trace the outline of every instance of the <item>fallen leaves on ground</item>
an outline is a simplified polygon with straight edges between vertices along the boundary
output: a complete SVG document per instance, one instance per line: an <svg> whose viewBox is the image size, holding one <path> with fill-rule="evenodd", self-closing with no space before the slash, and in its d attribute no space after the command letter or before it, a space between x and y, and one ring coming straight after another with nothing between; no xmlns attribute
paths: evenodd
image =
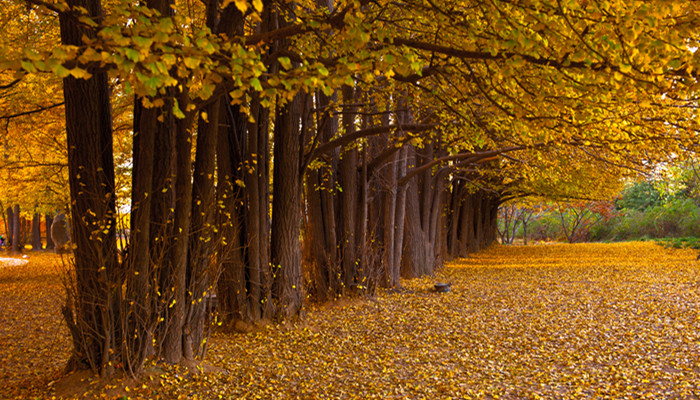
<svg viewBox="0 0 700 400"><path fill-rule="evenodd" d="M372 300L342 301L329 305L311 306L299 326L270 326L252 334L214 334L207 360L221 371L190 375L170 367L163 371L161 383L129 389L128 398L194 399L241 398L349 398L461 398L506 399L661 398L700 399L700 265L693 250L668 250L651 243L520 246L498 246L442 268L437 276L402 282L404 291L382 293ZM11 282L0 276L1 302L6 302L7 286L18 284L24 275ZM451 292L435 294L431 289L436 282L451 282ZM9 366L0 365L4 377Z"/></svg>
<svg viewBox="0 0 700 400"><path fill-rule="evenodd" d="M47 384L58 377L64 367L70 353L70 340L67 329L62 322L60 310L65 298L62 278L64 269L60 257L52 253L31 252L25 259L21 256L4 258L0 262L0 389L0 398L33 398L29 394L45 389Z"/></svg>

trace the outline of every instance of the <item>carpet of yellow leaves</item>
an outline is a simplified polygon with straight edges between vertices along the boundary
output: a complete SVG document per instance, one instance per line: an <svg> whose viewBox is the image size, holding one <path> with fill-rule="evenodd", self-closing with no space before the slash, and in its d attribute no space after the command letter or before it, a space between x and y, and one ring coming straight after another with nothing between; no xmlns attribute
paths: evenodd
<svg viewBox="0 0 700 400"><path fill-rule="evenodd" d="M208 361L223 372L191 375L166 367L159 383L140 386L123 394L131 398L191 399L244 398L280 399L289 398L390 398L577 399L700 398L700 265L693 251L665 249L650 243L519 246L495 246L468 259L448 264L437 276L403 282L404 291L380 293L375 299L309 307L302 325L281 327L271 326L250 334L215 334L212 338ZM60 287L60 281L51 283L37 273L44 271L30 263L24 271L0 271L0 377L5 381L20 373L16 362L28 362L24 352L34 348L42 364L22 364L25 377L41 376L67 354L67 339L62 335L33 337L42 321L30 322L26 314L56 314L56 302L44 288ZM431 289L436 282L451 282L451 292L435 294ZM6 309L8 302L21 305L13 314ZM52 346L55 356L46 358L47 349Z"/></svg>
<svg viewBox="0 0 700 400"><path fill-rule="evenodd" d="M49 253L31 253L28 259L16 257L15 261L3 260L0 264L0 399L9 398L35 398L27 395L40 389L46 390L48 383L55 379L64 367L70 353L70 341L67 330L62 322L60 310L64 302L64 291L62 278L64 270L57 255Z"/></svg>

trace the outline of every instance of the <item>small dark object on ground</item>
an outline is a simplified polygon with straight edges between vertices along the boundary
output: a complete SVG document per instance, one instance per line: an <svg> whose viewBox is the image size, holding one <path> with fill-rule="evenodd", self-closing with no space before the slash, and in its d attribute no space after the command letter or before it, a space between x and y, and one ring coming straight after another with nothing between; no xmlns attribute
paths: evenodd
<svg viewBox="0 0 700 400"><path fill-rule="evenodd" d="M451 287L451 283L436 283L434 286L434 291L437 292L449 292Z"/></svg>

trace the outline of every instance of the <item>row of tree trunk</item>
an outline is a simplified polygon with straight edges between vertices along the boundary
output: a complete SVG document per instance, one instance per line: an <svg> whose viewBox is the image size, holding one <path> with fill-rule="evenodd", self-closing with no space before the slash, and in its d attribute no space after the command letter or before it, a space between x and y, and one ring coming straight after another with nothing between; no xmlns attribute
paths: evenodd
<svg viewBox="0 0 700 400"><path fill-rule="evenodd" d="M41 214L35 212L30 220L20 214L20 205L6 208L6 217L4 218L6 237L5 246L13 252L21 252L25 249L27 242L31 245L33 251L44 250L42 249L51 250L55 248L53 240L51 238L51 227L53 220L53 214L49 213L45 214L45 236L42 238L41 219ZM46 248L43 244L45 238Z"/></svg>
<svg viewBox="0 0 700 400"><path fill-rule="evenodd" d="M180 85L147 100L164 105L147 109L137 97L134 108L133 177L129 243L123 253L117 249L114 162L112 152L112 123L108 75L96 70L90 79L64 78L64 85L70 176L72 231L75 261L73 283L63 312L73 338L72 367L88 367L107 375L116 367L138 374L146 358L155 357L172 363L204 357L215 297L220 317L229 325L256 324L270 319L287 320L297 317L308 294L324 300L347 294L371 293L376 286L400 287L400 278L431 274L443 261L484 247L494 239L498 197L450 176L451 168L436 168L430 161L446 153L439 141L410 146L407 134L392 134L396 129L423 130L400 93L386 105L371 104L368 96L349 84L331 95L301 92L287 100L280 98L269 108L254 91L245 114L224 95L209 100L200 110L188 109L187 76ZM221 11L218 0L207 3L207 25L212 32L231 37L242 34L244 17L232 3ZM60 17L62 43L80 46L96 32L64 12ZM290 19L286 8L265 0L262 22L257 25L258 33L284 28ZM100 0L69 0L71 6L83 7L93 16L103 15ZM147 0L145 4L166 16L173 12L169 0ZM282 53L289 44L276 39L265 52ZM177 119L172 110L176 101L186 115ZM341 114L331 108L339 99L344 105ZM269 72L278 69L277 61L269 61ZM354 108L365 102L364 111Z"/></svg>

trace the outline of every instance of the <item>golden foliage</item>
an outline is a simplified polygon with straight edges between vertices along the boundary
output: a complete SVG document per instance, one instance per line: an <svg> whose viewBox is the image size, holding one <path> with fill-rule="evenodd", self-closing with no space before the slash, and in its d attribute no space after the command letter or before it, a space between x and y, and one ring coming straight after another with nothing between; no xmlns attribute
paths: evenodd
<svg viewBox="0 0 700 400"><path fill-rule="evenodd" d="M311 306L302 325L282 327L269 326L250 334L216 334L212 339L209 361L224 372L191 375L166 367L158 384L135 385L120 394L131 398L192 399L241 398L491 398L521 399L550 398L695 398L700 375L697 346L700 341L700 267L692 250L667 250L651 243L520 246L495 246L468 259L448 264L434 277L403 281L404 291L381 293L376 299L364 301L341 301L331 305ZM34 332L36 323L12 315L55 314L55 305L44 302L48 291L26 286L45 279L47 267L38 267L32 257L28 270L0 269L0 286L3 333L20 320L15 331ZM18 354L34 347L44 358L49 344L32 339L16 344L4 334L0 370L5 380L22 359ZM452 282L452 290L445 294L430 291L436 281ZM6 306L32 297L36 303L27 303L22 311ZM46 368L24 364L40 375ZM64 350L68 343L53 346ZM56 362L56 357L42 360ZM90 394L101 396L97 389Z"/></svg>

